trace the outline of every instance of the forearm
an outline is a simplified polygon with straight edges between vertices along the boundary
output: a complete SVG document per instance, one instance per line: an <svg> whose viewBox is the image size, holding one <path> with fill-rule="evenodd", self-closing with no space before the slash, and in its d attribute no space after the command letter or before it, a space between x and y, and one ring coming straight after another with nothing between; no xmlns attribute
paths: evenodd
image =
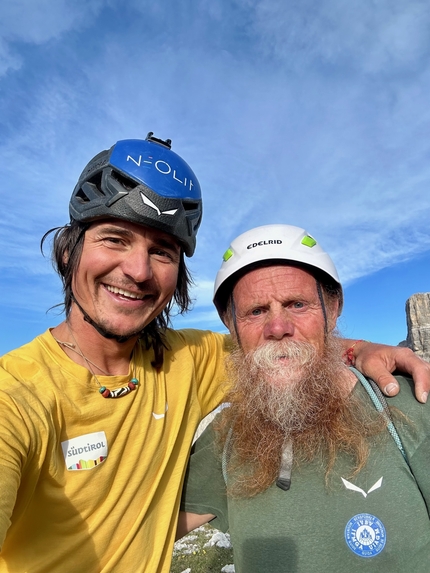
<svg viewBox="0 0 430 573"><path fill-rule="evenodd" d="M384 393L389 396L396 395L399 391L399 384L391 374L396 370L409 375L413 378L415 385L415 395L420 402L426 402L430 387L430 364L419 357L408 348L402 347L397 347L360 340L343 339L342 343L344 360L347 364L355 366L368 377L373 379Z"/></svg>
<svg viewBox="0 0 430 573"><path fill-rule="evenodd" d="M206 514L202 515L181 511L179 513L178 523L177 527L176 540L178 540L191 531L207 523L216 517L211 514Z"/></svg>

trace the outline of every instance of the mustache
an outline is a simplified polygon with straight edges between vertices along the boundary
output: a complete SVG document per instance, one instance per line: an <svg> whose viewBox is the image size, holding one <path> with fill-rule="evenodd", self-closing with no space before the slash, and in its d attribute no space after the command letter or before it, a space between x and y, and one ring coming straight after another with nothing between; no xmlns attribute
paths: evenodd
<svg viewBox="0 0 430 573"><path fill-rule="evenodd" d="M270 341L245 355L245 360L249 366L252 373L262 370L271 371L281 369L296 368L311 364L317 358L317 352L315 346L305 341L287 340L282 341ZM288 359L288 363L283 361Z"/></svg>

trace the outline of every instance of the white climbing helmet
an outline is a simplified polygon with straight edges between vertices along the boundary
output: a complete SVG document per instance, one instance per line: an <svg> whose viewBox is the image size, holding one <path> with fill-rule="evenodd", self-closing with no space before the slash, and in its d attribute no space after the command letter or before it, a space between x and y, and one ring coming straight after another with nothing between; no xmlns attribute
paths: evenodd
<svg viewBox="0 0 430 573"><path fill-rule="evenodd" d="M322 272L324 277L339 290L339 315L342 309L343 299L342 289L336 268L330 256L324 251L316 240L302 228L283 224L273 224L254 228L242 234L232 241L229 247L223 256L223 261L215 281L213 301L221 317L222 317L226 309L228 300L238 279L251 270L270 263L274 264L292 261L318 270Z"/></svg>

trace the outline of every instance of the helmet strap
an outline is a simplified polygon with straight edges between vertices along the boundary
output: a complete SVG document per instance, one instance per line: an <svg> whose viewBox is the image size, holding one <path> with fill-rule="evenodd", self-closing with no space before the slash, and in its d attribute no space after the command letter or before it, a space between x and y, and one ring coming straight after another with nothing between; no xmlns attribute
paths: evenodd
<svg viewBox="0 0 430 573"><path fill-rule="evenodd" d="M231 310L232 317L235 335L238 343L239 347L241 347L240 339L237 326L236 313L233 292L232 292L230 296Z"/></svg>
<svg viewBox="0 0 430 573"><path fill-rule="evenodd" d="M325 323L324 330L326 336L328 333L328 324L326 308L324 300L321 285L316 279L316 283L318 295L321 304L324 320L324 325Z"/></svg>
<svg viewBox="0 0 430 573"><path fill-rule="evenodd" d="M115 339L118 343L123 343L127 341L131 338L137 335L141 334L141 332L135 333L125 336L117 335L107 330L102 326L96 323L81 306L76 299L72 292L72 300L77 306L81 312L85 321L91 325L100 335L107 339Z"/></svg>

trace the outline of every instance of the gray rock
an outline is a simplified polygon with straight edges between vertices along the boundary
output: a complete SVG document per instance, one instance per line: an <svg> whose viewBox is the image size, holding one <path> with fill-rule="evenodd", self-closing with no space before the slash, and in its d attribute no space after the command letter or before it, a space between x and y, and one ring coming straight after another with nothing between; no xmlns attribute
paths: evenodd
<svg viewBox="0 0 430 573"><path fill-rule="evenodd" d="M406 346L410 348L425 360L430 361L430 293L418 293L411 296L406 303L406 315L408 332L406 341L401 342L398 346Z"/></svg>

